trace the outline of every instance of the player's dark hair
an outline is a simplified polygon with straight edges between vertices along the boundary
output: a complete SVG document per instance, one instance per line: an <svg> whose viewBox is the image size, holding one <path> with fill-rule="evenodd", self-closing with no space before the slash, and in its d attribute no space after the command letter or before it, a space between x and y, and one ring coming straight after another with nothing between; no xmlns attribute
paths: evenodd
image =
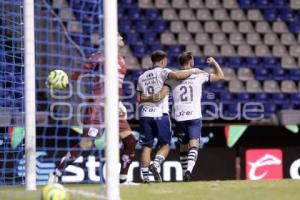
<svg viewBox="0 0 300 200"><path fill-rule="evenodd" d="M192 52L188 51L187 52L183 52L183 53L179 55L179 61L180 65L184 65L188 63L189 61L193 59L193 55Z"/></svg>
<svg viewBox="0 0 300 200"><path fill-rule="evenodd" d="M159 62L167 57L167 53L161 50L158 50L154 51L151 55L151 59L152 63L156 63Z"/></svg>

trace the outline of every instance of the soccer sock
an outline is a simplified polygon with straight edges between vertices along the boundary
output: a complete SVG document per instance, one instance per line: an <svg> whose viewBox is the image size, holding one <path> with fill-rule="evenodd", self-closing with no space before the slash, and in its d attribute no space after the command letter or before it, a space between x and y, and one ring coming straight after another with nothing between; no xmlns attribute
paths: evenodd
<svg viewBox="0 0 300 200"><path fill-rule="evenodd" d="M72 163L78 158L81 153L81 148L79 144L76 144L71 150L71 151L66 154L61 160L56 170L56 174L59 176L60 176L65 168Z"/></svg>
<svg viewBox="0 0 300 200"><path fill-rule="evenodd" d="M120 181L124 182L125 180L126 182L128 170L131 163L135 155L135 149L136 141L133 135L131 134L122 140L124 147L122 151L121 152L121 164L120 177Z"/></svg>
<svg viewBox="0 0 300 200"><path fill-rule="evenodd" d="M188 152L180 152L180 161L182 168L184 174L186 170L187 170L188 164Z"/></svg>
<svg viewBox="0 0 300 200"><path fill-rule="evenodd" d="M143 181L144 180L149 179L149 168L147 167L141 167L140 169L141 171Z"/></svg>
<svg viewBox="0 0 300 200"><path fill-rule="evenodd" d="M187 170L191 172L192 172L193 169L197 159L198 155L198 148L196 147L192 147L189 149L188 156L188 163Z"/></svg>
<svg viewBox="0 0 300 200"><path fill-rule="evenodd" d="M165 159L166 158L162 155L158 155L160 154L156 155L154 161L153 160L154 165L156 168L160 167L161 163L162 164Z"/></svg>

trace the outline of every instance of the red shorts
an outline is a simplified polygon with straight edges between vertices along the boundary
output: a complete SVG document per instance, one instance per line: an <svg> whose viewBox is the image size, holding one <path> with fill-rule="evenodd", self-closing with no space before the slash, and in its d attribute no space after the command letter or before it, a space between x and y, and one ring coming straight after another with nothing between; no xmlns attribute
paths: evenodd
<svg viewBox="0 0 300 200"><path fill-rule="evenodd" d="M99 106L91 106L91 107L87 109L84 120L83 136L88 137L97 137L101 136L105 128L104 127L104 109ZM119 133L126 131L131 131L130 125L129 124L127 120L125 119L124 114L125 113L119 112Z"/></svg>

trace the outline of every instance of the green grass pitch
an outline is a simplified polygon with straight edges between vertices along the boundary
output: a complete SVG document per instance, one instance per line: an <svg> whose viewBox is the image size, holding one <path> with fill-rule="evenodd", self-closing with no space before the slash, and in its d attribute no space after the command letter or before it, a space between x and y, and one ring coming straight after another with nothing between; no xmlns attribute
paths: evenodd
<svg viewBox="0 0 300 200"><path fill-rule="evenodd" d="M131 185L121 186L121 199L124 200L196 200L200 199L207 200L300 200L300 181L294 180L289 180L252 181L207 181L183 183L184 182L172 183L162 183L158 184L154 183L145 185L144 184L136 185ZM104 188L98 185L92 184L94 185L64 185L70 193L71 200L92 199L103 199L104 192ZM0 200L27 200L40 199L41 186L38 191L32 192L27 192L21 187L0 187Z"/></svg>

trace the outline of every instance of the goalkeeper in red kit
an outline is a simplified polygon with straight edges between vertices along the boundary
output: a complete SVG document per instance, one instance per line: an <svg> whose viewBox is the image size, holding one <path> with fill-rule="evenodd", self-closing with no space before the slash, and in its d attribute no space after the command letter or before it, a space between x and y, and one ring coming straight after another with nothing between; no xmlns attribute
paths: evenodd
<svg viewBox="0 0 300 200"><path fill-rule="evenodd" d="M93 78L93 100L88 104L90 105L86 111L83 121L84 128L83 129L83 136L80 142L71 149L61 160L54 172L50 174L48 182L57 182L62 175L63 171L68 165L73 163L80 155L82 150L89 150L94 144L94 140L102 135L104 130L103 126L104 122L104 109L103 105L104 101L104 80L102 79L104 74L104 57L103 52L99 51L92 54L90 58L85 63L81 72L74 72L71 78L74 80L83 80L79 77L83 74L82 78L86 74L91 74ZM119 136L122 141L123 145L120 158L121 165L120 174L120 183L126 182L129 167L134 157L136 141L131 129L126 118L126 109L120 100L119 105ZM122 96L122 85L127 70L124 58L120 55L118 55L118 64L119 96ZM119 50L125 46L122 36L118 34L118 46Z"/></svg>

